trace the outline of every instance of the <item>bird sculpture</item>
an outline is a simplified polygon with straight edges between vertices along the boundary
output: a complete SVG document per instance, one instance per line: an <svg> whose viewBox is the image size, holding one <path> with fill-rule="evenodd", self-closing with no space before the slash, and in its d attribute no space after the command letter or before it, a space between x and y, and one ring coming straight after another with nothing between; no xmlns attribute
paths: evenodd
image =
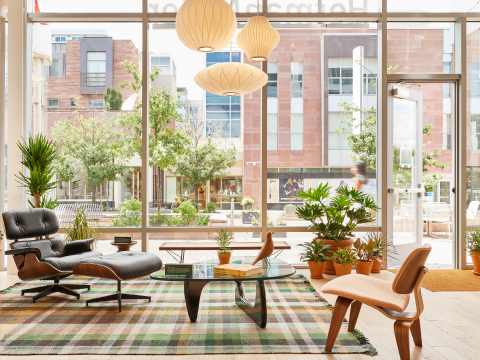
<svg viewBox="0 0 480 360"><path fill-rule="evenodd" d="M261 260L268 258L273 252L274 250L274 243L272 237L272 232L268 232L264 244L252 265L254 265Z"/></svg>

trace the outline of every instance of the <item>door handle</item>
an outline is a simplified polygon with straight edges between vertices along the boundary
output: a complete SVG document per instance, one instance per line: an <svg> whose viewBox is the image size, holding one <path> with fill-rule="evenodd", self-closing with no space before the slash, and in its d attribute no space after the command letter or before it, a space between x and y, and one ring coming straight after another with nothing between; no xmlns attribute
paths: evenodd
<svg viewBox="0 0 480 360"><path fill-rule="evenodd" d="M453 191L451 192L455 194L456 192L456 191L455 187L453 187L451 191Z"/></svg>

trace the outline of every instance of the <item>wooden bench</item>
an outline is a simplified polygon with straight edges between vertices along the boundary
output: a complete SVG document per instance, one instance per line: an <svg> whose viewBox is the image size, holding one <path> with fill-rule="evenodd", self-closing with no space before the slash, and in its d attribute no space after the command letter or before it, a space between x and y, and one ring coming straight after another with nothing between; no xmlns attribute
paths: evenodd
<svg viewBox="0 0 480 360"><path fill-rule="evenodd" d="M159 250L167 251L178 263L184 263L185 251L190 250L194 250L198 251L203 250L220 250L220 247L214 242L197 242L193 243L177 242L164 242L159 248ZM263 247L263 242L234 242L228 247L233 250L259 250ZM282 241L280 242L274 242L274 253L271 255L276 258L282 251L291 249L291 246L287 243ZM180 251L180 254L179 254L174 251Z"/></svg>

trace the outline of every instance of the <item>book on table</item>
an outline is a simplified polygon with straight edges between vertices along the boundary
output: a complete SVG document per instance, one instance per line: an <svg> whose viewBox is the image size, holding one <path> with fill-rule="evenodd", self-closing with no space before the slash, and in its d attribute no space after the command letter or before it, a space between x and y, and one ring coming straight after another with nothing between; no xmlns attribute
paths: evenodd
<svg viewBox="0 0 480 360"><path fill-rule="evenodd" d="M262 266L257 266L241 264L231 263L230 264L218 265L213 267L214 273L220 275L229 275L246 277L261 273L262 273Z"/></svg>

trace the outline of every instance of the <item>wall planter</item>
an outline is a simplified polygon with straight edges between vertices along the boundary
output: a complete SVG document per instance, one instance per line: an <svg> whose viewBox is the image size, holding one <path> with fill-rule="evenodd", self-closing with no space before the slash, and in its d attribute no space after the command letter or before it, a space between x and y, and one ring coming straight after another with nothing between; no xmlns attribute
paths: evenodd
<svg viewBox="0 0 480 360"><path fill-rule="evenodd" d="M351 248L353 244L354 240L353 238L347 238L347 239L340 241L320 239L316 239L313 241L322 241L323 245L331 245L330 250L332 250L330 254L330 255L335 251L341 248ZM326 274L332 275L336 274L336 273L333 260L328 260L330 261L326 261L324 272Z"/></svg>
<svg viewBox="0 0 480 360"><path fill-rule="evenodd" d="M480 260L479 253L475 253L471 252L470 254L474 267L473 273L478 276L480 276Z"/></svg>
<svg viewBox="0 0 480 360"><path fill-rule="evenodd" d="M351 274L351 273L353 266L352 264L349 265L345 267L341 264L336 262L334 262L334 266L335 272L337 276L338 277Z"/></svg>
<svg viewBox="0 0 480 360"><path fill-rule="evenodd" d="M381 268L384 257L382 256L379 257L380 260L379 262L379 260L375 258L371 259L373 260L372 270L371 268L371 273L379 273L381 272Z"/></svg>
<svg viewBox="0 0 480 360"><path fill-rule="evenodd" d="M325 276L323 274L324 272L325 262L321 262L320 264L317 262L312 261L308 261L308 265L310 270L311 278L314 279L321 279Z"/></svg>
<svg viewBox="0 0 480 360"><path fill-rule="evenodd" d="M369 276L372 268L373 262L374 261L359 261L356 266L356 273L364 275Z"/></svg>

